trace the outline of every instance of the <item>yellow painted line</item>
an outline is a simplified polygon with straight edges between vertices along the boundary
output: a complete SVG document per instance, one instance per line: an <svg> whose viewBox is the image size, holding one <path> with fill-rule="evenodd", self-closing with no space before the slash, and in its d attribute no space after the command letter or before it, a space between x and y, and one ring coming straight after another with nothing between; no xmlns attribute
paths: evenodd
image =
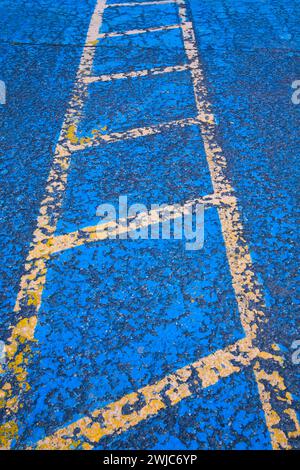
<svg viewBox="0 0 300 470"><path fill-rule="evenodd" d="M195 118L188 118L166 122L151 126L135 128L120 132L116 132L105 134L98 130L92 130L93 137L89 137L80 139L76 136L73 127L68 135L69 141L69 148L72 152L83 150L106 143L113 143L129 139L133 139L151 135L155 135L179 126L180 127L195 125L199 124L199 120L196 116Z"/></svg>
<svg viewBox="0 0 300 470"><path fill-rule="evenodd" d="M271 368L266 366L265 360L258 358L254 365L254 371L263 410L264 410L267 426L270 433L272 444L274 450L292 449L292 440L300 437L300 424L293 406L293 399L286 386L282 375L279 371L280 366L276 363L276 367ZM288 432L283 431L288 427Z"/></svg>
<svg viewBox="0 0 300 470"><path fill-rule="evenodd" d="M230 270L241 317L241 322L245 331L248 345L255 341L260 326L265 322L263 294L254 274L249 248L246 243L237 203L233 189L225 174L226 168L226 161L221 148L217 144L215 122L204 81L203 73L199 59L192 24L188 22L184 0L178 0L179 14L183 25L182 29L186 52L191 65L191 70L193 81L195 98L201 124L201 129L215 195L227 193L231 198L231 203L229 207L218 207ZM151 387L150 399L147 400L148 395L143 393L143 389L136 393L128 395L104 409L96 412L91 418L84 418L58 431L53 435L39 443L38 448L68 448L74 441L74 429L80 430L76 437L88 439L87 445L91 447L105 435L121 432L152 416L167 406L163 399L158 392L167 385L164 379ZM289 439L299 434L299 425L296 414L292 407L292 398L286 389L282 377L277 370L282 358L266 352L256 353L257 359L254 367L254 371L263 408L272 443L273 449L290 448ZM186 383L178 383L175 373L175 398L170 404L174 404L192 394ZM123 406L135 403L141 395L146 404L141 411L124 416L122 412ZM211 368L204 368L204 377L208 386L216 382L215 371L215 365ZM268 369L272 363L276 371L272 374L267 374L261 364L268 359ZM282 412L290 419L288 432L284 431ZM278 411L278 404L281 405L281 417ZM178 392L179 388L184 391L183 395ZM97 420L101 416L101 427ZM287 405L282 411L282 403ZM224 357L223 350L220 357Z"/></svg>
<svg viewBox="0 0 300 470"><path fill-rule="evenodd" d="M164 396L159 396L163 388L167 387L170 403L175 404L192 393L187 383L192 370L196 370L204 388L250 364L253 359L257 358L254 371L268 427L274 448L291 448L290 439L299 436L299 423L292 405L292 398L286 389L283 379L276 368L280 360L268 352L260 353L257 348L252 346L260 326L265 321L263 295L254 274L249 250L244 237L237 204L232 188L225 174L226 162L221 149L217 144L215 123L203 78L192 25L188 23L184 0L177 0L181 19L184 42L190 64L199 118L176 121L148 128L133 129L124 133L116 133L101 137L100 141L114 142L123 138L132 138L159 132L173 125L201 124L202 135L216 197L226 194L231 200L229 208L218 207L230 270L246 339L176 372L156 383L126 396L102 410L95 411L90 418L83 418L40 442L38 447L61 448L75 444L70 442L70 437L78 426L80 435L88 439L88 447L105 435L123 431L167 407ZM47 254L42 258L35 258L32 254L41 243L51 245L66 184L67 173L70 161L70 151L87 142L76 137L76 131L87 90L84 86L84 78L90 75L95 49L91 44L96 44L105 4L104 0L98 1L91 22L77 77L72 99L65 118L48 181L45 198L42 203L33 242L31 246L14 311L20 315L18 323L13 327L9 343L6 348L9 369L13 372L13 382L4 384L0 392L1 406L5 408L7 421L0 429L0 440L2 448L8 448L18 432L15 418L22 393L28 389L26 368L30 355L30 345L33 340L42 291L45 283ZM125 404L135 404L141 396L145 402L140 411L124 415L122 411ZM31 313L22 316L22 306L31 307ZM270 363L274 364L275 372L269 373ZM146 2L150 4L171 2ZM268 359L267 371L264 363ZM288 430L285 423L288 417Z"/></svg>
<svg viewBox="0 0 300 470"><path fill-rule="evenodd" d="M165 73L182 72L188 70L190 65L186 64L182 65L163 67L159 67L148 69L131 71L129 72L123 72L108 74L104 74L99 76L95 76L87 77L83 79L85 83L90 84L88 83L101 82L106 82L120 79L124 79L147 76L165 74Z"/></svg>
<svg viewBox="0 0 300 470"><path fill-rule="evenodd" d="M201 120L201 132L215 195L228 193L232 199L232 204L224 209L221 205L218 209L232 279L241 317L241 321L246 334L250 338L255 339L259 324L263 315L263 295L254 275L249 249L245 241L237 203L233 189L226 175L226 160L221 149L217 144L216 127L204 80L203 71L199 60L197 47L192 23L188 22L186 9L184 1L178 0L179 15L184 25L182 29L186 54L192 67L191 72L198 115Z"/></svg>
<svg viewBox="0 0 300 470"><path fill-rule="evenodd" d="M186 201L183 206L177 205L168 205L164 206L162 215L162 209L154 209L144 213L140 213L135 217L119 220L119 223L111 222L85 227L79 230L65 234L54 236L45 243L41 242L40 244L36 245L35 250L31 252L31 259L37 260L43 258L48 259L52 254L94 242L106 240L110 238L114 238L122 234L131 232L141 228L150 226L161 222L175 219L185 214L197 204L202 204L207 208L219 206L220 204L227 206L231 204L232 199L226 195L217 198L213 195L207 195L202 198Z"/></svg>
<svg viewBox="0 0 300 470"><path fill-rule="evenodd" d="M107 4L106 7L107 8L125 7L138 6L146 6L153 5L176 3L176 0L163 0L159 1L153 0L154 1L138 2L133 2L121 3Z"/></svg>
<svg viewBox="0 0 300 470"><path fill-rule="evenodd" d="M244 237L244 232L240 218L237 202L233 189L226 175L226 160L221 149L217 144L216 127L204 80L204 76L198 55L198 51L192 23L188 22L185 4L183 0L178 0L179 15L184 25L182 29L186 54L192 67L191 72L198 115L201 120L201 131L215 196L226 193L232 197L232 204L224 209L221 205L218 209L232 279L241 317L241 321L246 335L253 340L256 336L259 324L263 315L264 302L262 293L252 268L250 252Z"/></svg>
<svg viewBox="0 0 300 470"><path fill-rule="evenodd" d="M53 434L39 441L34 448L39 449L70 449L81 446L87 449L91 449L105 436L121 433L143 421L157 415L160 411L177 404L182 400L192 395L195 387L206 388L215 384L221 379L241 371L245 367L250 365L260 353L258 348L253 348L249 339L242 339L222 350L216 352L176 371L151 385L143 387L137 391L130 393L101 409L93 411L88 417L84 417L60 429ZM101 383L101 377L98 382Z"/></svg>
<svg viewBox="0 0 300 470"><path fill-rule="evenodd" d="M155 32L166 31L174 29L177 29L181 27L181 24L172 24L174 25L170 25L140 29L129 30L122 32L115 32L103 33L99 34L98 38L100 39L104 39L106 38L123 36L134 35L149 33Z"/></svg>
<svg viewBox="0 0 300 470"><path fill-rule="evenodd" d="M40 207L40 213L37 220L37 227L34 232L33 238L25 264L25 273L22 277L14 309L14 317L18 318L17 323L11 327L11 334L5 348L6 354L6 366L10 374L9 382L5 383L0 390L0 406L4 414L4 423L0 429L0 443L3 448L9 448L13 439L17 437L18 430L16 421L16 417L22 396L31 387L27 382L27 365L31 355L31 345L34 340L34 333L37 321L37 315L40 307L42 292L45 284L47 267L46 266L47 256L37 259L33 259L32 254L41 243L48 244L55 232L62 200L66 186L71 153L66 143L70 125L75 129L80 119L81 111L88 88L82 82L82 77L90 75L96 48L89 46L98 36L106 0L98 0L93 13L87 34L86 45L83 50L72 96L64 120L54 155L53 163L48 177L45 195ZM4 372L1 368L0 364L0 373Z"/></svg>
<svg viewBox="0 0 300 470"><path fill-rule="evenodd" d="M255 341L259 330L266 322L263 293L254 272L249 248L244 237L244 232L236 199L227 209L219 205L218 210L234 290L239 309L241 321L246 335L251 341ZM193 82L195 99L201 123L202 136L215 195L227 193L234 198L234 191L226 175L226 160L221 148L217 143L217 131L204 79L203 71L200 62L192 23L188 23L188 17L184 0L177 0L179 15L181 20L184 43L187 56L192 66L191 71ZM290 399L287 413L278 406L280 402L278 398L279 385L271 380L267 383L272 392L265 393L265 380L264 385L261 377L255 368L255 375L272 443L274 449L290 447L289 438L299 431L299 423L295 412L292 407L292 398L289 394ZM286 414L293 417L286 427ZM282 376L279 377L281 385L286 390ZM275 426L273 418L276 414L278 418ZM275 361L275 366L279 365Z"/></svg>

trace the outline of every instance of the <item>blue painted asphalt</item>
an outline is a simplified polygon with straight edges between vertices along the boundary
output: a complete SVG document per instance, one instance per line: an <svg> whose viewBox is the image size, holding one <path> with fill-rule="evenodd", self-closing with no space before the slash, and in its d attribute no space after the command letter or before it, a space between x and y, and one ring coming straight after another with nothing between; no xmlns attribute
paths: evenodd
<svg viewBox="0 0 300 470"><path fill-rule="evenodd" d="M187 252L182 241L106 241L55 255L50 263L36 335L36 354L28 369L31 390L19 415L20 435L19 447L30 444L93 410L243 337L216 209L210 209L205 216L205 241L203 251ZM227 160L231 180L236 192L255 269L264 291L270 323L264 333L268 342L279 344L286 361L285 380L299 406L299 367L291 363L291 343L300 336L297 321L297 248L296 209L299 169L299 108L291 103L291 83L299 77L299 1L189 0L189 7L218 129L218 136ZM0 107L1 143L1 227L0 231L1 337L7 338L18 287L55 146L78 65L95 1L10 1L0 2L0 79L5 81L8 90L7 105ZM197 128L190 128L112 145L113 153L105 147L77 152L72 158L67 189L58 227L59 234L97 223L96 207L103 202L117 203L119 195L128 195L130 203L171 203L180 202L212 192L203 148L195 147ZM100 448L169 448L184 449L207 448L270 448L270 441L252 371L245 370L186 400L117 437L105 437ZM87 136L94 127L107 126L110 132L195 115L188 72L170 76L160 76L92 85L79 132ZM185 63L178 34L175 30L145 37L107 38L98 49L94 64L94 73L124 72L128 63L134 70ZM122 16L112 8L104 16L103 32L177 23L177 17L170 5L151 7L146 15L141 15L142 5ZM148 55L141 51L152 47L154 52Z"/></svg>
<svg viewBox="0 0 300 470"><path fill-rule="evenodd" d="M131 80L120 80L112 82L94 83L89 86L89 97L84 107L84 119L80 122L78 135L86 136L95 128L107 126L110 132L121 131L139 127L144 127L187 117L192 117L196 115L196 107L194 99L191 75L189 71L184 72L175 72L171 74L157 75L150 77L138 77ZM111 103L117 103L121 95L122 100L117 109L112 109Z"/></svg>
<svg viewBox="0 0 300 470"><path fill-rule="evenodd" d="M101 47L97 48L93 65L93 70L95 74L106 74L118 72L121 70L125 71L128 66L128 56L130 53L130 63L134 70L142 70L148 68L172 66L188 63L182 43L181 33L178 28L173 30L157 31L150 34L146 34L107 38L102 43ZM151 52L148 50L151 45Z"/></svg>

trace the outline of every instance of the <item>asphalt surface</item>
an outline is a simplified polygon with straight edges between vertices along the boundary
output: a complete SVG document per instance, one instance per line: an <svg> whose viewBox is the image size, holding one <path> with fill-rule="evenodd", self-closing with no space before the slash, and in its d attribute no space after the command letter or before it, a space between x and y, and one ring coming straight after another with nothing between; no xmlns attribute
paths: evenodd
<svg viewBox="0 0 300 470"><path fill-rule="evenodd" d="M27 307L35 309L36 326L33 340L24 333L13 336L13 327L33 314L15 306L42 201L47 191L47 181L96 2L75 0L0 1L0 6L0 79L7 85L6 105L0 105L1 179L0 275L1 291L0 339L11 346L2 366L3 385L1 398L3 405L2 446L18 449L33 447L61 429L67 430L50 442L53 449L66 441L69 448L124 449L260 449L300 447L296 416L284 412L279 418L267 410L268 398L259 387L252 362L206 386L196 384L187 397L175 386L178 400L164 397L164 405L156 410L154 396L144 417L127 426L108 412L94 431L87 434L80 420L107 406L193 363L245 338L223 226L216 206L205 210L205 236L202 250L187 251L183 240L103 240L60 251L50 256L40 304L27 300ZM277 365L269 382L280 393L290 392L282 400L299 415L299 365L293 360L292 342L300 340L299 325L298 243L299 127L300 105L292 103L292 82L300 78L299 0L189 0L185 3L192 24L209 100L215 120L214 137L227 162L226 175L234 191L254 273L263 296L265 320L259 326L256 345L260 351L277 351L281 379L277 381ZM130 204L179 204L213 193L212 177L198 124L168 128L156 134L78 149L72 153L61 207L54 209L55 237L98 224L97 207L105 202L117 205L119 195L127 195ZM76 139L92 138L92 130L101 128L103 136L190 117L197 113L190 70L89 84ZM93 64L93 76L188 64L179 29L98 39ZM147 5L106 8L100 33L159 27L178 23L178 12L174 3ZM135 412L141 417L145 410L139 401L126 402L121 413L123 417ZM23 357L12 351L16 338ZM111 430L102 434L99 428Z"/></svg>

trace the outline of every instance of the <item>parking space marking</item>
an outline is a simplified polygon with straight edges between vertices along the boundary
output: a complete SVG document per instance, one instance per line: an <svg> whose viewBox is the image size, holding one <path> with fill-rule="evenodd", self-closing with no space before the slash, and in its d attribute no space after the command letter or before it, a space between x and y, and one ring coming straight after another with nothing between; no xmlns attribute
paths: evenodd
<svg viewBox="0 0 300 470"><path fill-rule="evenodd" d="M163 31L166 31L180 28L182 26L179 24L175 24L173 25L168 25L159 27L155 27L142 29L138 29L130 30L123 32L118 32L102 33L98 35L99 40L100 39L104 39L114 37L126 36L131 35L138 35L148 33Z"/></svg>
<svg viewBox="0 0 300 470"><path fill-rule="evenodd" d="M221 379L241 371L243 367L247 367L259 354L258 348L254 348L248 338L239 341L223 350L219 350L212 354L182 368L167 376L151 385L147 385L135 392L129 394L101 409L93 411L88 417L84 417L61 429L37 443L35 449L68 449L83 445L82 447L91 448L97 444L102 437L123 432L141 422L154 416L162 410L175 405L183 399L195 394L196 389L206 388L215 384Z"/></svg>
<svg viewBox="0 0 300 470"><path fill-rule="evenodd" d="M72 152L84 150L96 146L101 145L104 143L114 143L120 141L159 134L177 127L182 127L195 125L199 124L199 119L196 117L190 117L161 123L156 125L143 127L134 128L120 132L114 132L107 134L104 131L95 129L91 131L92 137L85 137L79 138L76 134L76 129L75 125L70 125L68 132L68 147Z"/></svg>
<svg viewBox="0 0 300 470"><path fill-rule="evenodd" d="M150 69L140 70L136 71L124 72L108 74L105 74L98 76L85 77L84 81L86 83L105 82L109 81L139 77L143 77L151 75L158 75L168 73L177 72L181 72L185 71L189 69L188 63L183 65L172 66L164 67L158 67Z"/></svg>
<svg viewBox="0 0 300 470"><path fill-rule="evenodd" d="M9 448L13 440L17 438L17 413L21 402L29 388L26 369L30 356L42 293L46 280L47 264L51 251L46 252L44 256L35 257L36 252L40 250L41 243L50 246L53 241L63 196L66 188L67 176L72 151L78 150L104 142L116 142L123 139L151 135L177 125L181 126L197 124L200 128L216 198L227 196L231 201L227 208L221 204L217 206L236 298L246 338L195 362L156 382L128 395L100 410L94 411L91 415L57 431L54 435L40 441L37 447L58 448L74 446L74 432L79 428L79 434L88 440L87 447L98 441L102 436L120 432L157 413L168 406L172 406L193 393L192 381L196 372L202 387L213 385L222 377L226 377L252 364L273 448L278 449L291 447L290 439L299 435L300 426L291 399L279 371L282 360L270 345L268 351L260 352L257 335L266 322L263 294L253 270L250 252L245 239L237 202L233 189L226 175L226 160L217 141L216 128L197 48L193 25L189 20L184 0L154 2L110 4L106 7L143 6L168 3L177 3L183 35L183 40L191 71L198 116L148 127L107 135L99 135L80 141L76 134L88 88L85 78L90 77L106 0L98 0L91 21L77 76L73 95L65 117L48 180L45 197L42 202L36 228L31 245L14 310L18 320L12 331L6 349L8 362L7 366L12 378L11 382L5 384L1 390L7 421L0 429L0 439L4 448ZM142 397L142 405L139 411L128 414L123 413L124 404L137 404Z"/></svg>
<svg viewBox="0 0 300 470"><path fill-rule="evenodd" d="M216 207L222 204L227 207L231 204L232 200L229 196L217 197L212 194L192 200L186 201L183 206L173 205L164 205L164 216L161 215L162 209L153 209L145 213L140 213L135 217L124 219L120 219L118 224L112 222L102 223L98 225L84 227L76 231L61 235L54 236L49 239L47 243L42 242L36 246L34 251L31 252L31 260L36 259L47 258L51 255L58 252L74 248L89 243L106 240L110 238L116 237L124 233L128 233L142 227L148 227L152 225L157 224L163 221L173 220L187 213L197 204L202 205L207 209L212 207Z"/></svg>
<svg viewBox="0 0 300 470"><path fill-rule="evenodd" d="M36 260L31 260L31 254L42 240L45 244L52 237L55 232L64 193L66 188L67 176L71 158L71 153L67 144L67 133L70 125L77 126L88 87L82 81L82 77L91 73L96 47L90 47L90 43L96 41L102 22L102 18L106 0L98 0L92 16L87 35L86 44L83 50L72 96L64 120L56 148L45 192L45 196L41 203L37 224L24 268L25 272L21 278L19 290L14 308L14 314L17 318L16 324L12 327L10 336L6 345L6 366L9 373L8 381L3 384L0 391L1 407L4 412L4 423L0 427L0 448L10 448L12 441L18 437L17 415L23 396L30 388L27 379L27 367L31 354L31 345L34 341L34 334L44 286L46 281L47 263L47 257ZM0 373L5 373L4 365L0 364Z"/></svg>
<svg viewBox="0 0 300 470"><path fill-rule="evenodd" d="M174 3L177 1L175 0L160 0L162 1L156 0L152 0L154 1L138 2L116 3L106 5L106 8L110 8L127 7L142 6L157 5Z"/></svg>

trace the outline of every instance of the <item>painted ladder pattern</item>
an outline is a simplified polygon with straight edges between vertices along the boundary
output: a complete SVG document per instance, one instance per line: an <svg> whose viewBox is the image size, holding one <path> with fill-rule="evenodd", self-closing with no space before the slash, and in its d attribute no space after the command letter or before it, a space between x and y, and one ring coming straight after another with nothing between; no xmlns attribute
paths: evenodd
<svg viewBox="0 0 300 470"><path fill-rule="evenodd" d="M244 235L236 198L232 187L226 175L226 161L217 140L215 123L200 61L192 22L189 16L185 0L167 0L106 4L106 0L98 0L91 20L72 95L56 147L44 197L26 263L13 313L17 319L6 347L8 361L6 368L7 377L1 389L1 400L5 415L5 424L0 427L0 441L4 448L9 448L17 436L17 416L20 404L30 387L27 381L27 366L31 356L31 350L47 273L47 263L52 254L81 245L108 238L109 223L100 231L93 226L63 235L55 235L63 198L66 188L68 172L73 152L87 148L160 133L169 129L194 125L199 126L213 186L213 193L193 201L187 201L187 204L202 203L207 207L217 207L235 294L245 335L244 339L182 368L154 383L127 395L120 399L61 429L37 443L35 448L62 449L74 447L74 439L84 448L89 449L96 445L102 437L122 432L193 394L192 380L198 377L199 385L204 388L216 383L222 378L238 372L249 365L253 368L264 413L272 444L274 449L291 448L293 438L299 436L300 428L290 395L286 388L280 372L282 360L275 345L260 345L259 334L266 321L263 294L253 271L251 257ZM187 71L191 74L197 114L186 118L144 127L106 134L97 129L92 132L92 137L78 137L78 127L83 115L83 107L88 95L88 88L91 83L141 77ZM101 38L145 34L168 29L180 29L188 64L96 76L92 75L93 63L97 47L101 47ZM119 32L101 33L103 13L106 8L141 6L146 9L151 4L174 4L178 12L178 24ZM129 413L123 413L124 406L137 404L142 396L142 406ZM146 224L156 223L158 215L153 211ZM120 225L114 231L120 234Z"/></svg>

